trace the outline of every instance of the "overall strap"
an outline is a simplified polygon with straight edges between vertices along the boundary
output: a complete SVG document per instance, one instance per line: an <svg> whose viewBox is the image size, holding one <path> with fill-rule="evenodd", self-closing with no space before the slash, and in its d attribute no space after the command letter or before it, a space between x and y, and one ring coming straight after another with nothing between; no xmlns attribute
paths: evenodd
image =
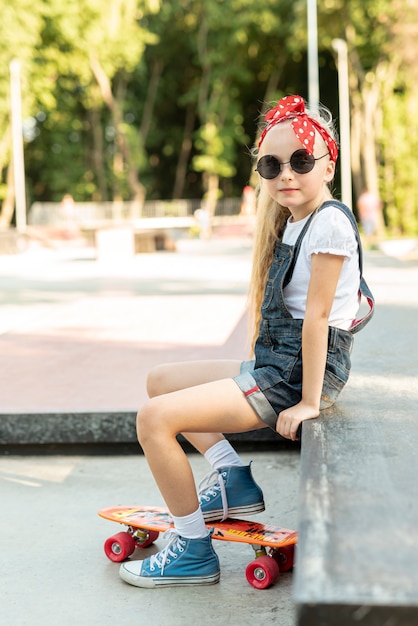
<svg viewBox="0 0 418 626"><path fill-rule="evenodd" d="M369 322L373 315L375 304L375 300L373 295L363 276L363 254L362 245L356 221L352 211L344 204L335 200L331 200L323 203L319 209L319 211L328 206L335 206L343 212L351 222L356 238L358 246L360 275L359 298L364 297L367 301L369 309L365 316L364 316L358 320L354 320L350 329L349 329L351 333L355 333L361 330Z"/></svg>
<svg viewBox="0 0 418 626"><path fill-rule="evenodd" d="M361 241L356 220L351 210L344 204L336 200L331 200L325 202L312 214L302 230L293 248L293 252L291 262L285 278L284 287L289 283L292 277L297 258L299 253L302 241L310 225L312 220L316 213L328 206L334 206L341 210L348 218L353 228L358 246L360 276L359 297L365 297L369 306L369 310L363 318L354 320L349 332L355 333L362 329L370 320L374 312L375 301L374 297L363 276L363 254Z"/></svg>
<svg viewBox="0 0 418 626"><path fill-rule="evenodd" d="M283 283L283 287L287 286L291 279L292 278L295 266L300 250L302 241L311 223L316 211L314 211L311 215L301 231L295 243L292 248L292 255L290 263L285 277Z"/></svg>

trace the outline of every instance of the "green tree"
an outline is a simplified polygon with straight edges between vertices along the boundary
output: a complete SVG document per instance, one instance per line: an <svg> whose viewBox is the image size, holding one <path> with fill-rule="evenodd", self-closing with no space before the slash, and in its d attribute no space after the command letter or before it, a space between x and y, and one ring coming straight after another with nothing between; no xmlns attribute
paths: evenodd
<svg viewBox="0 0 418 626"><path fill-rule="evenodd" d="M45 34L53 33L44 51L48 56L54 55L58 82L64 85L66 80L76 88L77 99L86 113L86 122L92 142L92 162L94 173L96 197L106 199L106 178L112 173L112 197L118 199L130 198L142 205L145 192L138 176L141 154L141 139L125 119L125 99L129 78L140 61L146 46L156 40L142 24L147 12L158 10L158 0L73 0L65 5L57 1L50 13ZM106 169L103 160L104 133L100 131L103 122L108 125L107 138L113 140L109 150L112 154L112 165ZM103 103L107 107L108 115L102 112ZM128 186L124 190L124 181Z"/></svg>
<svg viewBox="0 0 418 626"><path fill-rule="evenodd" d="M251 0L233 0L227 3L216 0L176 0L163 3L161 12L153 19L153 30L159 34L159 42L151 52L145 55L149 65L159 59L160 76L155 114L161 125L153 125L149 146L156 172L160 169L176 171L173 198L183 194L187 186L200 196L206 195L212 210L219 194L238 190L227 181L235 179L240 168L246 168L241 175L249 179L248 148L254 140L255 123L265 100L275 97L286 66L293 60L296 25L300 23L296 10L300 3L286 1L279 4L274 0L265 0L255 6ZM176 123L176 128L166 132L166 125ZM193 184L191 180L203 182L200 186Z"/></svg>
<svg viewBox="0 0 418 626"><path fill-rule="evenodd" d="M384 201L386 222L391 232L412 234L418 232L418 187L415 174L417 163L413 155L417 140L416 130L408 122L408 116L417 101L417 75L415 55L418 26L418 4L413 0L377 0L365 3L360 0L329 0L320 4L320 29L326 36L321 41L329 48L333 37L343 37L348 43L350 71L352 172L356 197L366 188L375 193L380 194ZM384 224L382 215L380 229L383 235Z"/></svg>
<svg viewBox="0 0 418 626"><path fill-rule="evenodd" d="M113 198L132 199L140 205L145 194L137 174L144 151L138 133L125 119L125 98L128 82L134 68L140 63L146 46L154 42L155 38L146 28L146 16L159 8L159 0L69 0L65 3L55 0L29 5L27 1L21 0L7 6L7 19L1 22L6 42L11 32L16 40L8 49L7 61L14 55L20 59L24 67L22 91L26 97L25 118L32 121L28 165L29 174L39 170L34 188L29 190L38 197L49 197L56 200L70 190L77 199L106 199L109 192ZM4 143L3 168L7 168L10 160L10 142L6 139ZM3 126L10 115L8 111L1 111ZM6 224L10 219L10 210L7 217L3 208L3 214ZM28 15L31 22L28 36ZM0 88L7 92L0 80ZM42 162L48 169L40 168Z"/></svg>
<svg viewBox="0 0 418 626"><path fill-rule="evenodd" d="M267 103L294 91L307 98L307 63L306 0L228 0L67 0L36 0L29 5L28 0L2 1L0 88L0 158L2 211L0 225L8 225L13 211L13 178L10 163L9 62L15 57L21 61L26 144L25 149L29 200L59 200L69 191L76 200L134 200L139 208L145 196L152 198L204 197L212 211L220 194L238 196L252 176L249 154L256 141L255 126ZM415 53L418 10L416 0L318 0L320 83L321 100L335 111L337 107L337 82L332 40L339 37L347 40L350 65L353 179L356 196L365 187L379 191L385 203L385 219L391 233L418 233L418 184L415 180L417 129L409 121L415 118L418 86Z"/></svg>

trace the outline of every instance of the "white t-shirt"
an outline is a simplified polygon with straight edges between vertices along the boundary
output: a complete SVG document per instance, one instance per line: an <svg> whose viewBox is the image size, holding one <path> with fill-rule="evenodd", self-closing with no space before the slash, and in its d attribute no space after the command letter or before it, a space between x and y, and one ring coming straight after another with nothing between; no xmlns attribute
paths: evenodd
<svg viewBox="0 0 418 626"><path fill-rule="evenodd" d="M329 325L343 329L348 330L356 316L359 306L359 298L358 294L360 279L358 247L353 227L346 215L336 207L329 205L315 215L303 239L291 281L285 288L283 293L286 305L293 318L300 319L304 318L306 307L306 300L311 272L311 255L319 253L327 253L345 257L337 287L336 293L329 318ZM283 238L283 243L293 246L310 215L302 220L295 222L288 220Z"/></svg>

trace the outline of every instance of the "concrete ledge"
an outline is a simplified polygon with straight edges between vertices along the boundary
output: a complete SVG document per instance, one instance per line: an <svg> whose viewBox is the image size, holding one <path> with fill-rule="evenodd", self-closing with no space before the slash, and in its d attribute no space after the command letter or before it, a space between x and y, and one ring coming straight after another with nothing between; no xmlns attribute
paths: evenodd
<svg viewBox="0 0 418 626"><path fill-rule="evenodd" d="M18 445L67 444L86 443L127 443L135 440L135 413L120 412L108 413L96 412L98 413L48 413L14 414L0 414L0 446L13 444Z"/></svg>
<svg viewBox="0 0 418 626"><path fill-rule="evenodd" d="M135 423L136 419L136 412L82 412L80 413L54 413L0 414L0 447L24 445L37 446L62 444L66 445L85 444L137 444ZM240 433L228 436L231 441L239 442L272 443L295 446L286 442L276 435L267 427L266 429L245 433Z"/></svg>
<svg viewBox="0 0 418 626"><path fill-rule="evenodd" d="M390 395L380 394L380 399L360 390L356 397L324 413L322 417L304 424L301 454L301 472L299 514L299 538L295 576L294 597L297 605L299 626L360 624L379 626L386 624L408 626L418 624L418 508L417 487L418 465L418 428L414 395L404 396L402 402ZM368 403L363 396L369 396Z"/></svg>

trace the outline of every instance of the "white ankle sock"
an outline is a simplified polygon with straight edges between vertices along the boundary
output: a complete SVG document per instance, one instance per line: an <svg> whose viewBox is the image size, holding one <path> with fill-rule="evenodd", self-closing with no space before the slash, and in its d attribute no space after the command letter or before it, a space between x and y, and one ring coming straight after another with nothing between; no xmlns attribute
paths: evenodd
<svg viewBox="0 0 418 626"><path fill-rule="evenodd" d="M229 442L225 439L219 442L218 442L208 449L204 455L206 459L214 469L218 469L230 466L243 466L244 464L241 460L236 452Z"/></svg>
<svg viewBox="0 0 418 626"><path fill-rule="evenodd" d="M198 539L206 537L209 533L204 521L203 515L200 506L195 512L183 517L178 517L172 516L175 528L181 537L191 539Z"/></svg>

